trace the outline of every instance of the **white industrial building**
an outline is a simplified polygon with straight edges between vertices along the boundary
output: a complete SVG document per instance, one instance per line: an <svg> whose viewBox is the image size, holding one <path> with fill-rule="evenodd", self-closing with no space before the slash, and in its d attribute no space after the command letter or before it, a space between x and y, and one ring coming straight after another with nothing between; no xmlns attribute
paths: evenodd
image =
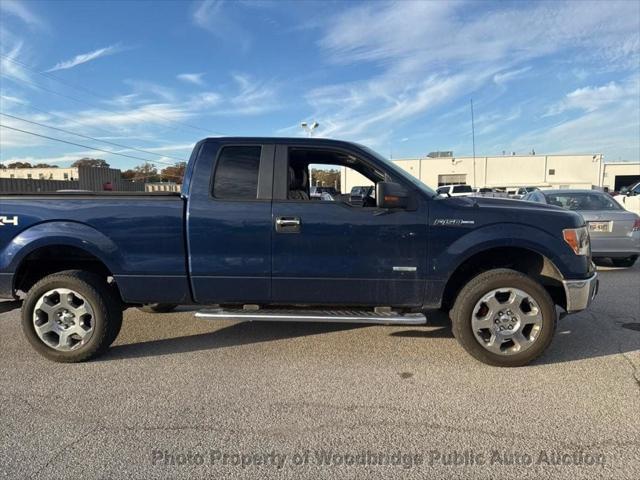
<svg viewBox="0 0 640 480"><path fill-rule="evenodd" d="M640 163L624 162L612 163L603 161L603 154L590 154L576 155L564 154L562 155L515 155L464 157L442 156L393 160L396 164L432 188L452 184L466 184L475 187L492 187L503 188L531 186L542 188L602 188L606 187L610 190L617 190L622 187L640 181ZM348 192L354 186L366 185L370 182L353 170L343 167L341 178L344 191Z"/></svg>

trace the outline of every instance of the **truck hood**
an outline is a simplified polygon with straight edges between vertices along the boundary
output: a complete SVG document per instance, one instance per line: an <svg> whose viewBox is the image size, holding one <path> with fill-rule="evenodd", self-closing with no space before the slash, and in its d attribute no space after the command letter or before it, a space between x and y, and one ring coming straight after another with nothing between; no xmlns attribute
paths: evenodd
<svg viewBox="0 0 640 480"><path fill-rule="evenodd" d="M474 220L476 226L503 222L525 224L557 233L559 229L580 227L586 223L578 213L556 206L513 199L478 197L466 196L468 197L459 197L439 198L434 200L443 209L437 208L442 215L447 210L452 217L468 218Z"/></svg>
<svg viewBox="0 0 640 480"><path fill-rule="evenodd" d="M568 211L564 208L553 205L544 204L536 202L532 202L516 199L488 197L469 197L464 197L472 203L476 203L481 207L493 207L512 208L522 210L550 210L566 212Z"/></svg>

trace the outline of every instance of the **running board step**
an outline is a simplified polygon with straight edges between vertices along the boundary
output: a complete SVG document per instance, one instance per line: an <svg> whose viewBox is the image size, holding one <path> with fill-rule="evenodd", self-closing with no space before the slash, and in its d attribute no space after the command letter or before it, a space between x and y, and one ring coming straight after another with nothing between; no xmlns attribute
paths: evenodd
<svg viewBox="0 0 640 480"><path fill-rule="evenodd" d="M271 309L257 310L213 308L202 310L196 313L195 317L213 320L219 319L224 320L260 321L307 322L348 323L382 324L389 325L423 325L427 323L426 316L420 313L402 314L393 311L381 313L376 313L372 311L359 311L347 310L343 311L333 310L297 310Z"/></svg>

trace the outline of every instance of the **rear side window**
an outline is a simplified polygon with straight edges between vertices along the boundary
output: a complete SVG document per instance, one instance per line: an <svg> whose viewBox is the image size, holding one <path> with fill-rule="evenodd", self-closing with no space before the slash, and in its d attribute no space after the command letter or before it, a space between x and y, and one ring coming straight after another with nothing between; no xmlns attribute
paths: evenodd
<svg viewBox="0 0 640 480"><path fill-rule="evenodd" d="M221 199L246 200L255 200L257 196L258 182L261 148L260 146L232 146L228 147L224 147L217 163L213 185L213 197Z"/></svg>
<svg viewBox="0 0 640 480"><path fill-rule="evenodd" d="M472 193L473 191L471 186L467 185L462 185L458 186L454 186L453 189L453 193Z"/></svg>

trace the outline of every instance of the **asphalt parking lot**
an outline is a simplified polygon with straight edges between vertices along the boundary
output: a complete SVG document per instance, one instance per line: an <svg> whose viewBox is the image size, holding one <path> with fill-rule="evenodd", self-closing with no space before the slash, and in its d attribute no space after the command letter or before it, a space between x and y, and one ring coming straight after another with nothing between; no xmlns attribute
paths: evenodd
<svg viewBox="0 0 640 480"><path fill-rule="evenodd" d="M0 365L0 478L251 478L276 476L286 478L404 477L415 478L640 478L640 264L631 269L601 268L601 290L591 310L562 319L552 346L545 356L527 368L497 369L476 362L458 346L445 321L436 315L428 328L343 325L211 322L194 319L192 311L153 315L128 309L121 335L107 355L90 363L71 365L50 363L33 352L20 332L19 312L6 303L0 304Z"/></svg>

